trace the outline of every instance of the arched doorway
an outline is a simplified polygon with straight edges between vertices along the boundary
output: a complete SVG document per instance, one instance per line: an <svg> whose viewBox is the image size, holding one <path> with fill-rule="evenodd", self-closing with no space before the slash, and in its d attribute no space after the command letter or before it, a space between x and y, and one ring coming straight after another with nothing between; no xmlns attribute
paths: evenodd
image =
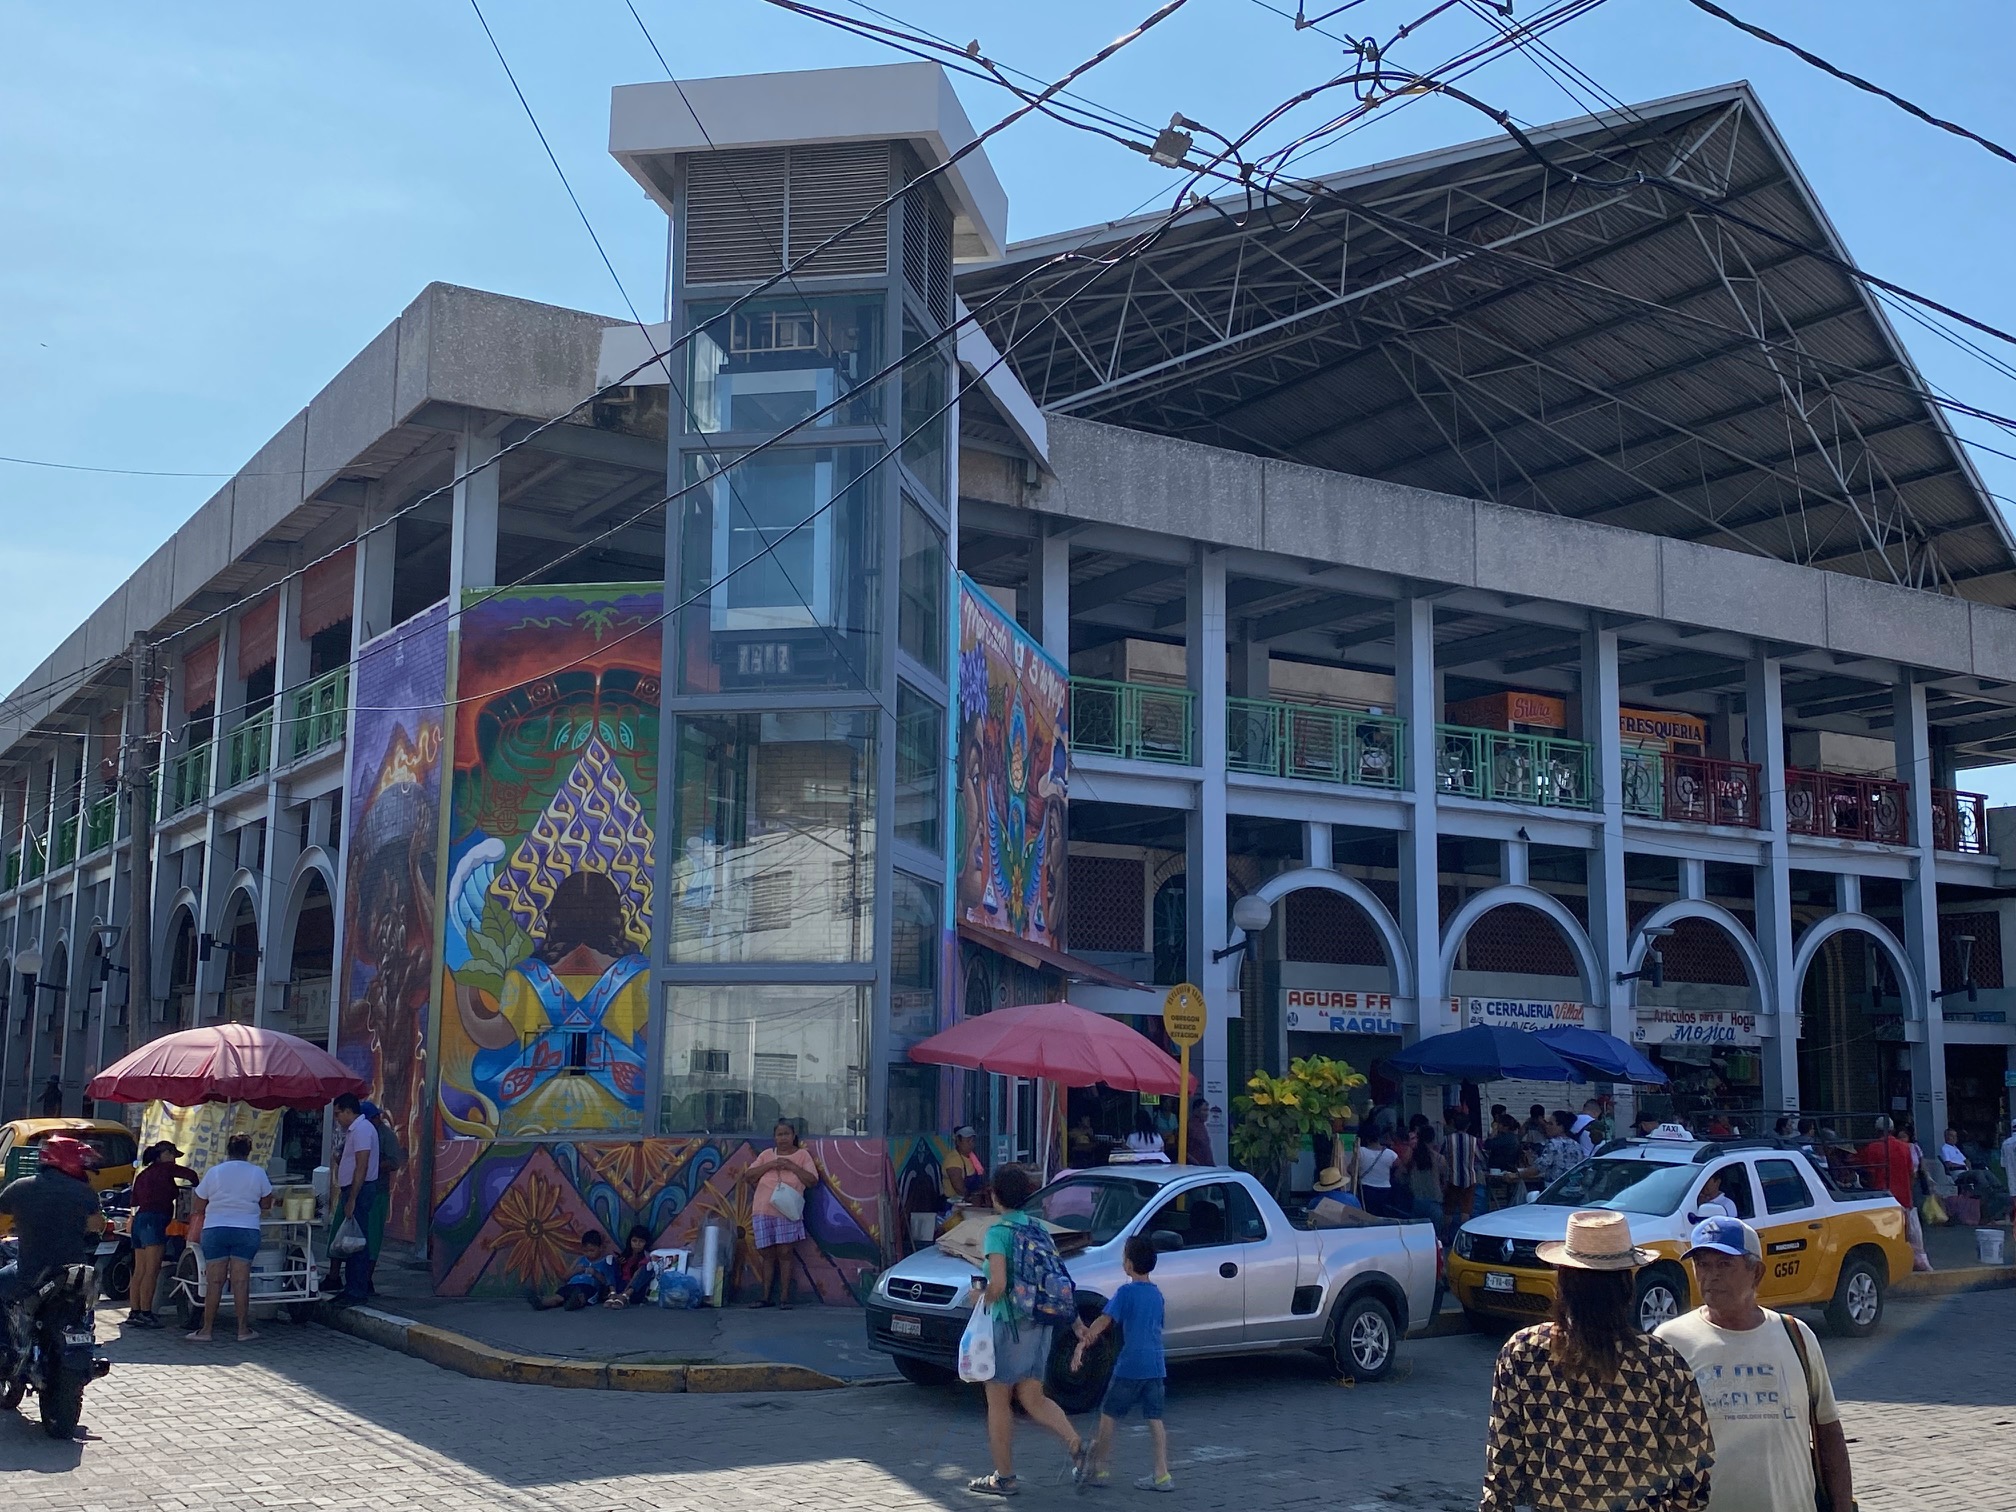
<svg viewBox="0 0 2016 1512"><path fill-rule="evenodd" d="M28 1008L32 1022L33 1061L30 1080L35 1113L47 1113L46 1084L53 1074L62 1084L62 1100L58 1112L67 1112L75 1106L79 1090L63 1075L69 1016L68 995L68 945L60 941L48 950Z"/></svg>
<svg viewBox="0 0 2016 1512"><path fill-rule="evenodd" d="M1909 1053L1903 1030L1912 996L1910 971L1895 943L1877 929L1851 925L1832 929L1817 941L1802 941L1798 998L1802 1020L1799 1049L1800 1107L1845 1134L1866 1135L1874 1116L1908 1114L1912 1092Z"/></svg>
<svg viewBox="0 0 2016 1512"><path fill-rule="evenodd" d="M278 1002L268 1005L267 1023L326 1049L329 1045L334 951L333 902L327 882L319 868L309 871L294 918L287 973L281 981ZM280 1151L290 1173L311 1173L322 1161L324 1123L320 1112L304 1113L288 1110L283 1116Z"/></svg>
<svg viewBox="0 0 2016 1512"><path fill-rule="evenodd" d="M170 923L166 956L167 988L164 1019L160 1026L160 1033L172 1033L195 1026L197 1022L198 934L193 913L185 906L177 910Z"/></svg>
<svg viewBox="0 0 2016 1512"><path fill-rule="evenodd" d="M1391 915L1398 902L1389 885L1364 884L1380 913L1375 914L1364 898L1322 876L1311 876L1275 899L1276 923L1262 943L1262 969L1254 1020L1277 1027L1282 1062L1313 1054L1344 1061L1369 1077L1368 1102L1390 1102L1397 1088L1382 1080L1379 1064L1402 1047L1403 1025L1395 1016L1394 999L1408 993L1403 962L1396 959Z"/></svg>
<svg viewBox="0 0 2016 1512"><path fill-rule="evenodd" d="M220 938L225 947L224 953L221 1019L234 1023L249 1024L254 1021L256 1011L259 946L257 915L251 893L241 887L233 893L228 905Z"/></svg>
<svg viewBox="0 0 2016 1512"><path fill-rule="evenodd" d="M1663 982L1656 987L1643 977L1634 982L1637 1034L1643 1052L1672 1079L1664 1090L1640 1090L1639 1109L1662 1119L1684 1118L1699 1128L1711 1127L1718 1115L1728 1127L1752 1134L1766 1131L1763 962L1742 920L1704 903L1689 902L1660 909L1640 923L1630 967L1642 970L1649 941L1642 931L1653 926L1673 931L1658 941Z"/></svg>

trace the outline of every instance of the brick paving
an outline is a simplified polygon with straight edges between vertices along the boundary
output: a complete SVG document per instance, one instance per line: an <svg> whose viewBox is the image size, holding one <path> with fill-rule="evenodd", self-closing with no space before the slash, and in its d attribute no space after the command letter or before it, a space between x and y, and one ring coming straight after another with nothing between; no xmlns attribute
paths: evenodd
<svg viewBox="0 0 2016 1512"><path fill-rule="evenodd" d="M762 1398L574 1392L476 1382L323 1329L272 1323L253 1345L188 1346L174 1333L135 1335L112 1344L116 1370L87 1399L88 1442L53 1444L27 1418L0 1419L0 1506L14 1512L209 1512L213 1509L540 1509L635 1509L808 1508L889 1512L981 1505L961 1484L986 1467L982 1416L974 1399L897 1385ZM1393 1379L1374 1386L1340 1388L1307 1356L1180 1368L1169 1393L1170 1452L1181 1490L1168 1506L1339 1512L1450 1512L1475 1507L1493 1341L1471 1336L1409 1343ZM2005 1341L2016 1335L2016 1290L1894 1306L1883 1333L1866 1342L1825 1341L1843 1400L1862 1507L1868 1512L1973 1512L2016 1504L2016 1453ZM1019 1441L1029 1507L1135 1502L1131 1488L1080 1501L1053 1478L1062 1453L1025 1424ZM1147 1464L1139 1429L1122 1436L1115 1482L1124 1488Z"/></svg>

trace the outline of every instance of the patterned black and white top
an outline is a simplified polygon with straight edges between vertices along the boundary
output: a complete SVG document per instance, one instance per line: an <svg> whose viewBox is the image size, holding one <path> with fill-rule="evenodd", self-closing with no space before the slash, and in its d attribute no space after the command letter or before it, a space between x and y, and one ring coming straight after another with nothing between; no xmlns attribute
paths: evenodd
<svg viewBox="0 0 2016 1512"><path fill-rule="evenodd" d="M1604 1382L1562 1375L1549 1348L1555 1325L1546 1323L1514 1333L1499 1353L1494 1375L1486 1467L1479 1512L1510 1512L1526 1506L1537 1512L1695 1512L1708 1506L1713 1445L1704 1406L1693 1374L1677 1349L1650 1335L1635 1335L1625 1346L1617 1378Z"/></svg>

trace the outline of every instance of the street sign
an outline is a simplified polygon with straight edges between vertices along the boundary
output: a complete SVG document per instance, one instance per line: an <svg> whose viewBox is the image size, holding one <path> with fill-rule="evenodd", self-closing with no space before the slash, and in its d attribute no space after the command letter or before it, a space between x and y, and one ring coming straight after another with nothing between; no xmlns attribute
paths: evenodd
<svg viewBox="0 0 2016 1512"><path fill-rule="evenodd" d="M1206 1003L1200 988L1184 982L1171 989L1165 999L1163 1014L1165 1030L1173 1042L1186 1049L1201 1042L1205 1029Z"/></svg>

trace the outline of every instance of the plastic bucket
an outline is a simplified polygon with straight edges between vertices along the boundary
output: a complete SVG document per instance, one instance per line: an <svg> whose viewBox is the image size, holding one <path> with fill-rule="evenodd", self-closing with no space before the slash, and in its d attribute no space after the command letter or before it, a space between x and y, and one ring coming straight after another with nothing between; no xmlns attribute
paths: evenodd
<svg viewBox="0 0 2016 1512"><path fill-rule="evenodd" d="M1975 1229L1978 1259L1981 1264L1989 1266L1999 1266L2004 1264L2004 1234L2000 1228L1983 1228Z"/></svg>

